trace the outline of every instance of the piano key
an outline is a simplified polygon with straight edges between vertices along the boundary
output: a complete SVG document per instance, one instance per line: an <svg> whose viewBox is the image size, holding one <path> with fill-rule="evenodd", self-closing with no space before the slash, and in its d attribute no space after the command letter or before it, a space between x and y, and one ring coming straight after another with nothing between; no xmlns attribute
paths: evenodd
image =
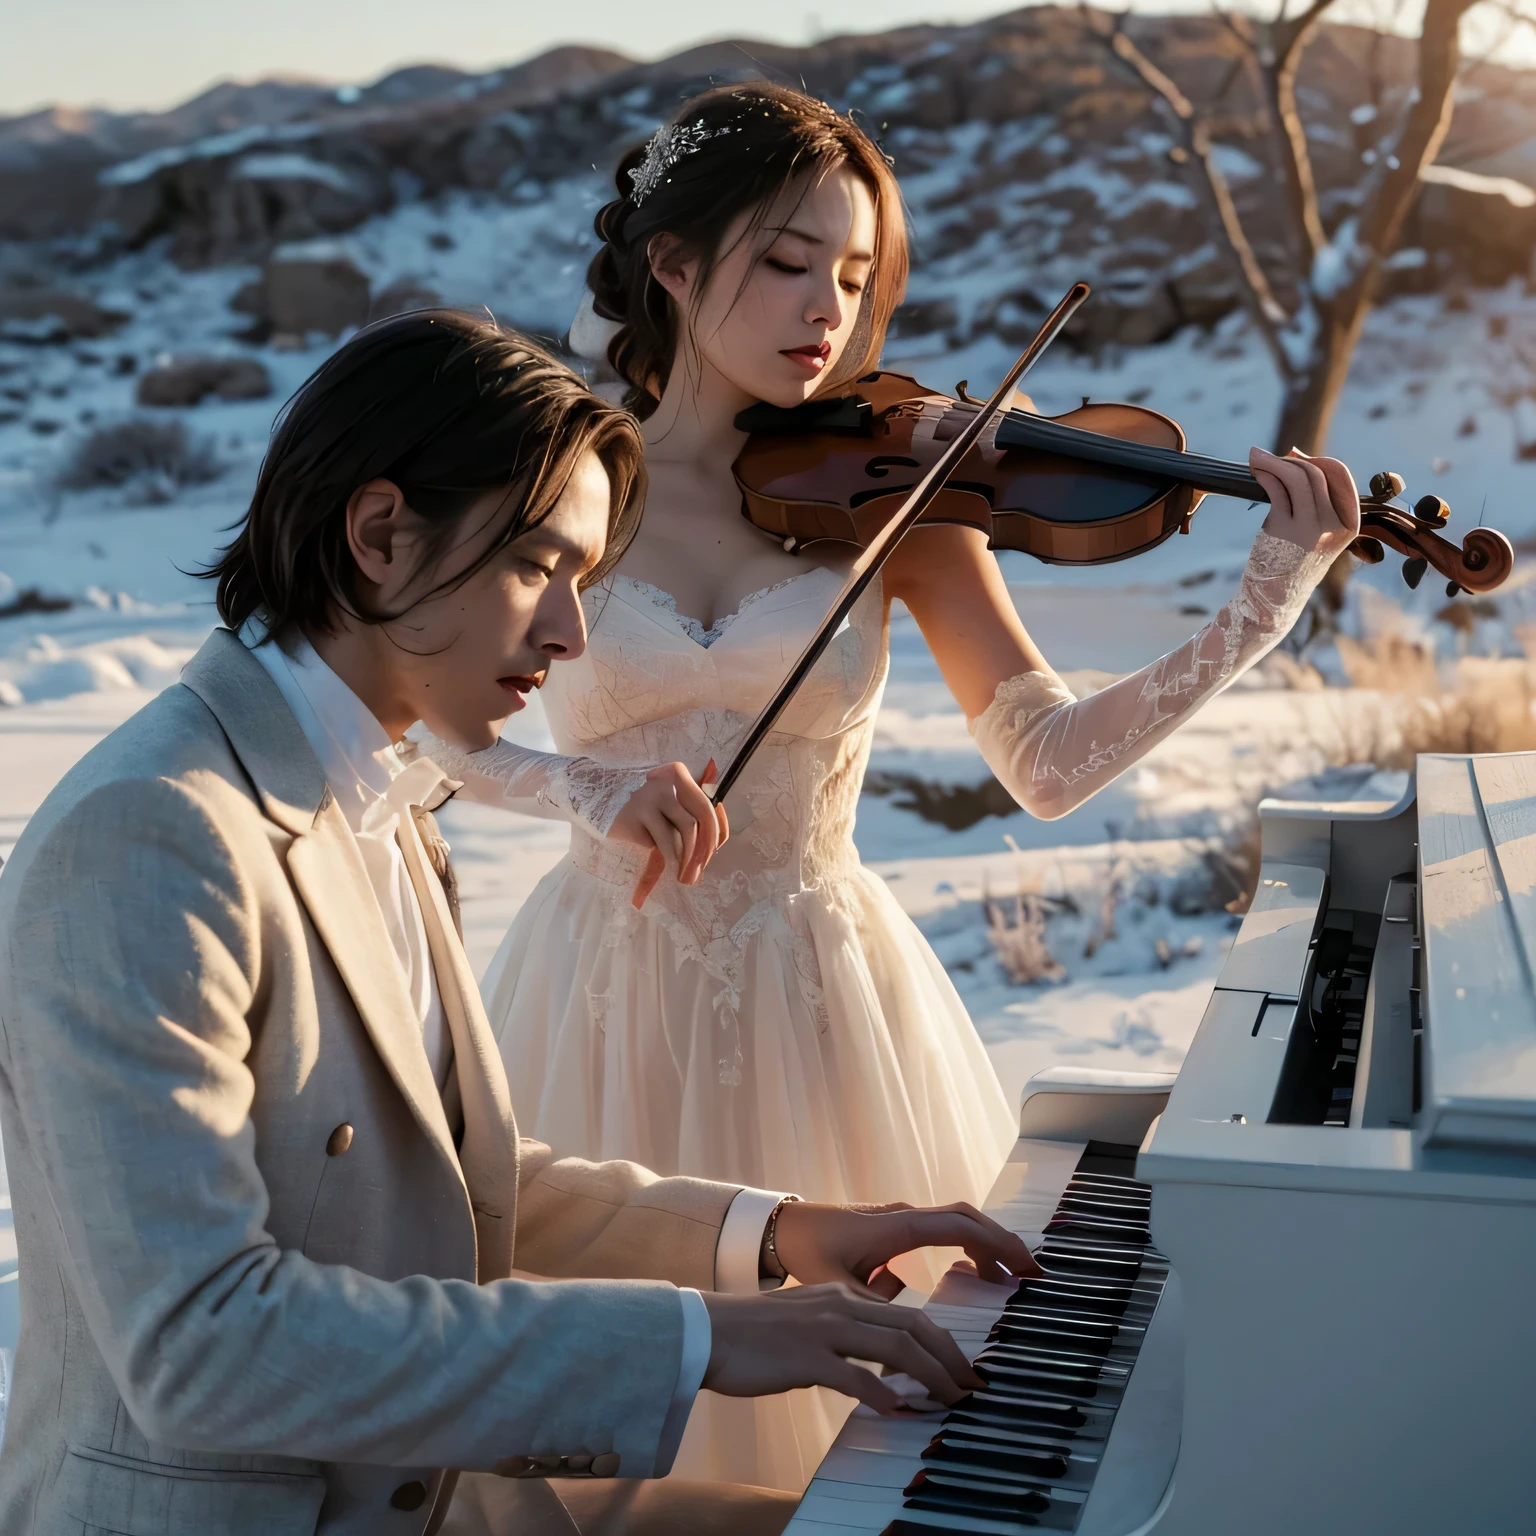
<svg viewBox="0 0 1536 1536"><path fill-rule="evenodd" d="M1042 1376L1036 1373L1018 1374L988 1370L983 1375L987 1390L1030 1396L1038 1396L1060 1401L1081 1403L1093 1401L1116 1402L1124 1387L1124 1380L1100 1381L1084 1378Z"/></svg>
<svg viewBox="0 0 1536 1536"><path fill-rule="evenodd" d="M998 1447L1018 1448L1030 1454L1070 1455L1091 1462L1097 1458L1097 1447L1093 1440L1036 1427L1009 1427L980 1423L947 1423L939 1427L939 1436L954 1437L966 1442Z"/></svg>
<svg viewBox="0 0 1536 1536"><path fill-rule="evenodd" d="M1132 1246L1144 1247L1150 1245L1151 1235L1149 1229L1124 1222L1078 1215L1071 1218L1054 1220L1048 1224L1045 1233L1046 1237L1106 1238Z"/></svg>
<svg viewBox="0 0 1536 1536"><path fill-rule="evenodd" d="M1017 1388L1030 1388L1055 1395L1064 1395L1078 1398L1091 1397L1100 1391L1113 1390L1122 1383L1112 1380L1107 1381L1095 1374L1052 1371L1040 1366L1024 1366L989 1360L976 1366L978 1374L989 1384L1010 1384Z"/></svg>
<svg viewBox="0 0 1536 1536"><path fill-rule="evenodd" d="M1038 1528L1037 1523L1002 1522L957 1516L927 1515L920 1511L910 1511L883 1528L879 1536L974 1536L975 1532L987 1536L996 1533L1012 1536L1021 1530Z"/></svg>
<svg viewBox="0 0 1536 1536"><path fill-rule="evenodd" d="M1030 1349L1000 1344L989 1348L985 1355L978 1357L978 1368L996 1366L1018 1369L1037 1369L1053 1372L1069 1378L1112 1379L1128 1374L1128 1367L1113 1361L1111 1357L1086 1357L1065 1352Z"/></svg>
<svg viewBox="0 0 1536 1536"><path fill-rule="evenodd" d="M1101 1169L1135 1164L1106 1150L1049 1148L1023 1141L999 1183L1010 1229L1024 1233L1045 1272L1006 1288L948 1276L925 1309L977 1363L987 1385L944 1413L891 1419L854 1411L784 1536L966 1536L1043 1529L1075 1529L1168 1274L1167 1262L1150 1244L1150 1191L1133 1180Z"/></svg>
<svg viewBox="0 0 1536 1536"><path fill-rule="evenodd" d="M992 1483L972 1478L951 1478L922 1470L913 1480L904 1494L906 1507L941 1512L1010 1518L1033 1517L1033 1523L1049 1528L1071 1530L1081 1510L1082 1496L1079 1491L1055 1488L1037 1490Z"/></svg>
<svg viewBox="0 0 1536 1536"><path fill-rule="evenodd" d="M985 1448L974 1443L958 1442L938 1437L923 1454L923 1460L938 1468L957 1468L978 1467L1000 1475L1017 1476L1030 1476L1049 1481L1066 1480L1070 1469L1070 1458L1064 1454Z"/></svg>

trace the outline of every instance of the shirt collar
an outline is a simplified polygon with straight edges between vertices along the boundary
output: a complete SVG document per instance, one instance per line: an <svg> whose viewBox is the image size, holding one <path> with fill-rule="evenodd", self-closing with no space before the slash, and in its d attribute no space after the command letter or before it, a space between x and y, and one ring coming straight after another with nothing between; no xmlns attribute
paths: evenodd
<svg viewBox="0 0 1536 1536"><path fill-rule="evenodd" d="M314 753L350 826L358 832L369 810L386 797L393 781L405 771L415 753L392 744L375 716L349 686L328 666L301 632L264 643L267 631L258 619L252 618L240 629L240 637L276 683Z"/></svg>

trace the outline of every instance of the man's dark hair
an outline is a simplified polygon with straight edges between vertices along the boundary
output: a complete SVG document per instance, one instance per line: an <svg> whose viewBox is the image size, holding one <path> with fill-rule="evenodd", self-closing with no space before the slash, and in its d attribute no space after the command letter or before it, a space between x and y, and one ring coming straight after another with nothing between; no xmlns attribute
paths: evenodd
<svg viewBox="0 0 1536 1536"><path fill-rule="evenodd" d="M428 578L468 507L491 491L506 491L505 526L471 568L419 594L416 601L465 580L550 513L582 454L594 451L610 475L610 531L605 556L586 584L600 580L615 564L635 531L644 497L643 450L634 418L594 395L577 375L531 341L488 320L444 308L393 317L362 330L321 365L285 406L278 419L246 517L230 545L204 574L217 581L218 614L233 629L258 614L275 636L295 625L326 632L341 612L371 624L401 616L369 611L360 596L357 569L347 541L346 506L355 489L378 477L394 482L410 508L431 526L418 573Z"/></svg>

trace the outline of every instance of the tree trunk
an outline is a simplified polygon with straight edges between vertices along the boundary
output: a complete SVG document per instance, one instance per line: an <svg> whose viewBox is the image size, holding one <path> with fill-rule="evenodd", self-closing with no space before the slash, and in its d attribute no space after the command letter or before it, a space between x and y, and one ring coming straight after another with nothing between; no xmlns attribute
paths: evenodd
<svg viewBox="0 0 1536 1536"><path fill-rule="evenodd" d="M1319 312L1319 332L1309 366L1293 380L1285 395L1274 441L1274 452L1284 454L1294 447L1312 456L1324 452L1331 422L1346 383L1354 351L1370 307L1367 287L1363 284ZM1345 589L1356 564L1355 557L1345 552L1333 563L1317 589L1320 606L1318 617L1322 625L1329 628L1343 604ZM1357 479L1374 472L1353 465Z"/></svg>

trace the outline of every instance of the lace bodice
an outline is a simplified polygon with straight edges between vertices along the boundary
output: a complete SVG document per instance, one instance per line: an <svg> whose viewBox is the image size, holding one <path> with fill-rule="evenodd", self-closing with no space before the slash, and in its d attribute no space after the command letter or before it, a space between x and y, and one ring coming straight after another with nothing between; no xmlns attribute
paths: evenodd
<svg viewBox="0 0 1536 1536"><path fill-rule="evenodd" d="M579 867L613 888L613 943L644 921L664 922L682 955L699 961L721 985L716 1004L728 1026L734 1015L743 947L768 925L805 938L797 905L809 897L837 903L839 880L858 864L851 833L888 663L885 606L877 586L862 599L730 795L731 838L693 888L663 881L640 914L628 902L645 860L644 850L595 836L579 822L572 829L572 858ZM698 777L712 756L721 769L828 609L842 583L838 571L813 567L750 597L709 629L679 614L668 593L620 574L584 597L590 639L584 656L552 668L542 695L558 751L620 768L680 760ZM802 941L794 948L806 1001L826 1020L814 947ZM730 1029L722 1039L721 1076L729 1081L736 1069Z"/></svg>

